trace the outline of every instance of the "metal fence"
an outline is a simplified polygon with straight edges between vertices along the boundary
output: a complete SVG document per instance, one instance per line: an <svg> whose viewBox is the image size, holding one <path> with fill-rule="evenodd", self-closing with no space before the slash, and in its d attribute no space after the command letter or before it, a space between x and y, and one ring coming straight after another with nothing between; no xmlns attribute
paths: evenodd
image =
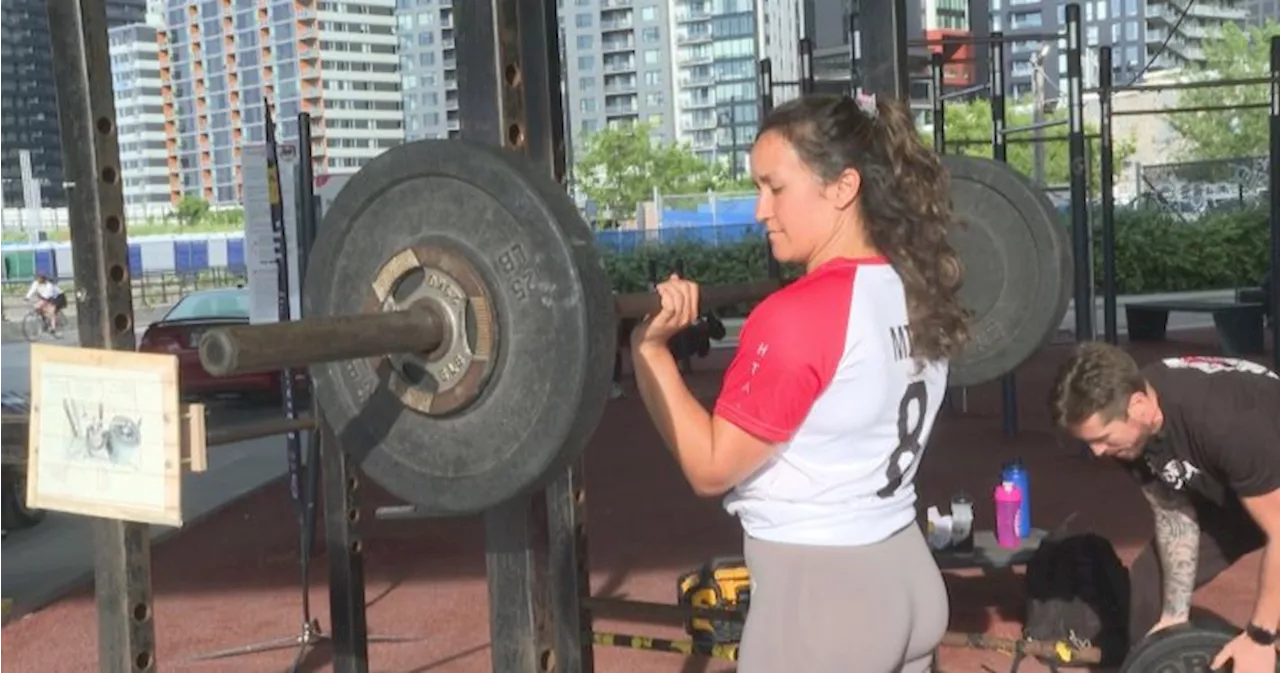
<svg viewBox="0 0 1280 673"><path fill-rule="evenodd" d="M1268 199L1270 161L1267 156L1258 156L1153 165L1141 165L1136 168L1139 204L1163 209L1191 218L1212 212L1250 207Z"/></svg>

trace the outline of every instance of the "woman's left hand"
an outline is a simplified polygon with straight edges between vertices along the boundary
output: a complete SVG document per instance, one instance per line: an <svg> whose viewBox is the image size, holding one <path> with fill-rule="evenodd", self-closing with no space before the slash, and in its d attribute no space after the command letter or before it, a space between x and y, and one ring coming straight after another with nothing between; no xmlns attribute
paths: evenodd
<svg viewBox="0 0 1280 673"><path fill-rule="evenodd" d="M699 303L699 288L697 284L673 274L667 280L657 285L656 290L661 299L661 308L658 313L647 316L633 331L631 337L632 349L638 352L643 347L659 346L665 350L670 339L697 319Z"/></svg>

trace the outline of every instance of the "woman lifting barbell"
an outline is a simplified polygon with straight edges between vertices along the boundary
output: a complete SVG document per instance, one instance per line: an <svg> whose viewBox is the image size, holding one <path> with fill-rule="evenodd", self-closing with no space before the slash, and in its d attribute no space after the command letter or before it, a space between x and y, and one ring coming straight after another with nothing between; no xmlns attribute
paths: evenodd
<svg viewBox="0 0 1280 673"><path fill-rule="evenodd" d="M936 155L921 143L907 107L897 101L811 95L780 105L764 121L751 151L751 171L759 192L756 216L766 227L772 252L779 261L804 265L804 276L765 299L747 318L713 412L709 413L687 388L666 343L698 316L698 285L674 276L658 286L663 308L637 326L631 340L638 389L661 434L696 493L707 497L728 493L725 506L745 527L745 558L754 582L740 653L742 673L785 671L887 673L928 671L947 624L949 603L942 577L916 523L914 480L947 385L948 364L968 339L966 315L959 301L960 263L946 236L952 221L946 175Z"/></svg>

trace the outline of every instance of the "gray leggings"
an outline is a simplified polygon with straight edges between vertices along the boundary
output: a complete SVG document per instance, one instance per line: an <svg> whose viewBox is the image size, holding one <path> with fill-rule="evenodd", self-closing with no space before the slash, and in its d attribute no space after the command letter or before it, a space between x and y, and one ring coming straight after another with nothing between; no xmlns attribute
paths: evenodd
<svg viewBox="0 0 1280 673"><path fill-rule="evenodd" d="M927 673L932 670L933 655L948 624L949 602L942 576L918 526L913 523L881 543L853 548L783 544L745 537L745 558L754 583L740 649L738 673Z"/></svg>

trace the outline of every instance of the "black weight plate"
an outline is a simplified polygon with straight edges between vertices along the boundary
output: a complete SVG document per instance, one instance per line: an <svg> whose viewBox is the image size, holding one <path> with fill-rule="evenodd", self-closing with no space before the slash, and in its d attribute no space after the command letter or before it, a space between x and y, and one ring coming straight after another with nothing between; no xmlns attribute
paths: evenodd
<svg viewBox="0 0 1280 673"><path fill-rule="evenodd" d="M1163 629L1146 638L1129 655L1120 668L1121 673L1209 673L1212 661L1224 646L1241 632L1238 628L1216 619L1194 619L1190 622ZM1229 665L1216 673L1230 673L1233 666Z"/></svg>
<svg viewBox="0 0 1280 673"><path fill-rule="evenodd" d="M562 188L520 156L502 149L459 140L425 140L402 144L378 156L349 179L326 213L309 262L303 305L308 316L357 314L371 295L371 283L385 262L410 246L439 246L468 261L489 290L496 329L496 362L481 394L468 406L447 415L426 415L404 405L390 390L376 359L329 363L312 367L316 401L343 448L373 481L429 514L445 516L476 513L541 486L581 453L604 411L615 349L614 304L609 281L596 251L594 235Z"/></svg>
<svg viewBox="0 0 1280 673"><path fill-rule="evenodd" d="M972 386L997 379L1020 366L1057 331L1064 317L1070 295L1071 277L1070 248L1049 199L1030 180L1002 162L975 157L944 155L943 162L950 174L950 193L957 218L964 223L949 237L964 264L964 277L960 295L962 303L973 312L970 344L951 364L949 384L953 386Z"/></svg>

